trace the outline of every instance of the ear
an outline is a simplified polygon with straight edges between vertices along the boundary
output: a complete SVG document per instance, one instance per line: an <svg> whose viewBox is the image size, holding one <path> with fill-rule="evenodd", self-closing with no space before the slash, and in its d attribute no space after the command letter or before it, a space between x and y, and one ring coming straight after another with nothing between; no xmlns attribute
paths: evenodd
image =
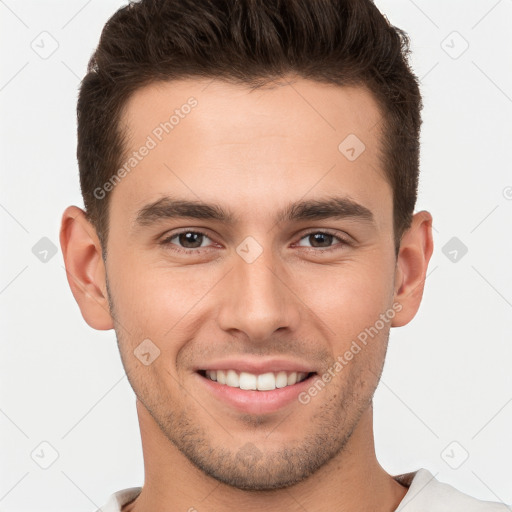
<svg viewBox="0 0 512 512"><path fill-rule="evenodd" d="M106 286L106 275L100 243L94 227L88 220L84 211L76 206L70 206L63 212L60 234L60 242L63 254L68 282L74 297L78 304L84 319L92 327L99 330L113 329L113 321L110 311Z"/></svg>
<svg viewBox="0 0 512 512"><path fill-rule="evenodd" d="M432 217L429 212L421 211L414 215L409 229L404 233L400 245L395 274L395 293L394 298L395 302L401 305L401 309L397 311L392 323L393 327L403 326L410 322L417 312L422 298L427 269L433 250L432 227Z"/></svg>

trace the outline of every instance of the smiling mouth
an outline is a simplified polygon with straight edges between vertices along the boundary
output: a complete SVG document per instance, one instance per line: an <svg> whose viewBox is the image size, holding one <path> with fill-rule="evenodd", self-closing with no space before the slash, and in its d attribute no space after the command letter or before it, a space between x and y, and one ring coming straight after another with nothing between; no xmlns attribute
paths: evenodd
<svg viewBox="0 0 512 512"><path fill-rule="evenodd" d="M295 385L311 377L317 373L314 372L290 372L286 371L272 372L268 372L260 374L255 374L247 372L239 372L233 369L223 370L203 370L197 371L201 376L210 380L229 387L245 390L270 391Z"/></svg>

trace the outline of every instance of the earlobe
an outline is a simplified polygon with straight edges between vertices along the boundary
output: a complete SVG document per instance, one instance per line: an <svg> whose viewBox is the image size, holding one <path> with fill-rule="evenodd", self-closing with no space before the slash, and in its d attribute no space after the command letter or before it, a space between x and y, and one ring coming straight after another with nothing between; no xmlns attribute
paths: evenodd
<svg viewBox="0 0 512 512"><path fill-rule="evenodd" d="M395 302L401 305L401 309L396 315L391 326L396 327L405 325L412 320L419 308L423 294L425 280L428 266L433 250L432 227L432 215L428 212L422 211L414 214L410 228L403 235L397 260L395 279Z"/></svg>
<svg viewBox="0 0 512 512"><path fill-rule="evenodd" d="M106 287L106 276L104 263L102 257L101 246L95 230L83 210L75 206L70 206L63 212L60 234L60 242L65 264L67 279L74 297L78 304L85 321L92 327L99 330L113 329L113 322L110 312Z"/></svg>

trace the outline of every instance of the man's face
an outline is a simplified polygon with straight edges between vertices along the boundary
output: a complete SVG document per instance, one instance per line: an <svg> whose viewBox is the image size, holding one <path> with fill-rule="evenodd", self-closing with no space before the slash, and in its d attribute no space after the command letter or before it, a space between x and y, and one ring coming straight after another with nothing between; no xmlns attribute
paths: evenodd
<svg viewBox="0 0 512 512"><path fill-rule="evenodd" d="M129 131L127 154L153 145L111 192L108 250L106 266L112 310L123 364L144 412L191 462L208 474L231 485L249 489L278 488L304 479L340 452L369 406L383 365L390 323L380 316L393 308L395 289L395 249L393 241L392 191L381 169L379 146L380 111L371 95L363 89L334 87L304 80L249 92L248 88L224 83L187 80L149 86L137 91L127 104L123 120ZM204 208L197 216L169 207L174 200L214 204L232 217L226 220ZM167 121L177 108L179 119L167 133L159 124ZM241 373L242 387L260 386L277 389L247 390L236 388ZM326 201L342 213L318 207L318 202ZM328 372L330 381L309 391ZM198 103L191 108L182 108L191 96ZM308 202L305 208L290 208L290 204ZM294 374L304 381L294 384ZM347 350L354 355L347 361Z"/></svg>

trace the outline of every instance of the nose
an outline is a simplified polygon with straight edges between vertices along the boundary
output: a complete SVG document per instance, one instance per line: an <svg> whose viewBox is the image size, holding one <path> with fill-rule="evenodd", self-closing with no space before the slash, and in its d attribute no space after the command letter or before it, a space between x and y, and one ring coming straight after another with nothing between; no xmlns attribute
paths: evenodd
<svg viewBox="0 0 512 512"><path fill-rule="evenodd" d="M225 278L224 293L222 297L217 319L220 328L228 332L243 332L251 342L260 343L270 339L276 331L287 329L291 331L296 330L300 317L300 300L294 295L289 271L284 266L270 251L265 251L254 261L249 263L235 253L234 258L234 266Z"/></svg>

